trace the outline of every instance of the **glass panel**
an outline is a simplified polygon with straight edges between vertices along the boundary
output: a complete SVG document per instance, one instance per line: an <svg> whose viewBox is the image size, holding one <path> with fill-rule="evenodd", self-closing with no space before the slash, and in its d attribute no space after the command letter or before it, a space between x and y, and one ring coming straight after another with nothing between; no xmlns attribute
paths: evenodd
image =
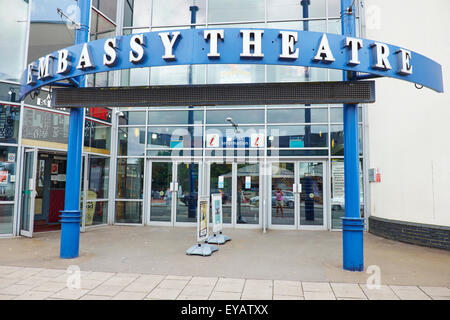
<svg viewBox="0 0 450 320"><path fill-rule="evenodd" d="M131 127L118 127L119 135L118 133L119 138L118 149L118 155L123 156L137 156L144 155L145 149L145 128Z"/></svg>
<svg viewBox="0 0 450 320"><path fill-rule="evenodd" d="M42 141L46 143L51 142L55 142L61 144L67 144L69 127L69 114L63 114L47 111L39 110L25 107L24 110L23 120L22 139L26 139Z"/></svg>
<svg viewBox="0 0 450 320"><path fill-rule="evenodd" d="M28 1L2 1L2 10L0 10L1 32L2 34L0 38L0 80L19 81L24 68L23 63L25 55L25 44L28 15ZM32 26L30 30L34 30ZM35 6L33 2L33 8ZM65 46L59 47L64 48Z"/></svg>
<svg viewBox="0 0 450 320"><path fill-rule="evenodd" d="M86 221L85 225L87 226L94 225L106 224L107 223L108 211L108 201L87 201L86 206Z"/></svg>
<svg viewBox="0 0 450 320"><path fill-rule="evenodd" d="M164 124L203 124L203 110L196 111L192 110L193 111L149 111L149 125Z"/></svg>
<svg viewBox="0 0 450 320"><path fill-rule="evenodd" d="M115 223L131 223L142 224L142 202L138 201L116 201L116 216Z"/></svg>
<svg viewBox="0 0 450 320"><path fill-rule="evenodd" d="M312 0L308 1L292 0L267 0L268 20L298 19L309 18L317 18L326 16L325 7L326 9L325 0Z"/></svg>
<svg viewBox="0 0 450 320"><path fill-rule="evenodd" d="M197 163L179 163L178 166L177 180L178 184L177 197L176 222L196 222L198 193L198 185L199 171Z"/></svg>
<svg viewBox="0 0 450 320"><path fill-rule="evenodd" d="M332 123L336 122L339 123L343 123L343 107L338 107L334 108L330 108L330 122ZM358 107L358 122L362 122L362 107Z"/></svg>
<svg viewBox="0 0 450 320"><path fill-rule="evenodd" d="M264 126L240 126L236 129L231 126L211 127L206 127L206 135L209 140L207 143L207 148L236 148L234 149L250 148L250 141L252 134L260 134L264 135ZM214 145L215 138L219 140L216 145Z"/></svg>
<svg viewBox="0 0 450 320"><path fill-rule="evenodd" d="M11 105L0 104L0 142L7 143L17 143L18 133L19 129L20 111L20 107Z"/></svg>
<svg viewBox="0 0 450 320"><path fill-rule="evenodd" d="M150 85L173 85L196 84L205 84L205 70L206 66L202 65L176 65L172 66L152 67L150 75Z"/></svg>
<svg viewBox="0 0 450 320"><path fill-rule="evenodd" d="M189 1L183 0L173 0L169 1L163 0L153 0L152 21L153 26L162 25L176 25L191 24L191 6L197 6L198 8L195 14L196 16L196 23L206 23L206 0L193 0Z"/></svg>
<svg viewBox="0 0 450 320"><path fill-rule="evenodd" d="M89 164L90 166L88 176L88 188L87 199L93 200L96 199L108 199L109 171L109 163L110 159L108 158L96 156L89 156Z"/></svg>
<svg viewBox="0 0 450 320"><path fill-rule="evenodd" d="M31 210L32 192L35 188L36 183L34 180L33 172L34 152L25 152L24 176L23 177L22 203L21 224L21 230L30 231L30 216ZM29 187L32 186L32 189Z"/></svg>
<svg viewBox="0 0 450 320"><path fill-rule="evenodd" d="M328 17L340 17L341 1L339 0L328 0ZM358 6L357 2L356 4L355 2L356 6Z"/></svg>
<svg viewBox="0 0 450 320"><path fill-rule="evenodd" d="M259 224L259 199L260 195L259 190L259 163L254 164L238 164L237 181L237 224Z"/></svg>
<svg viewBox="0 0 450 320"><path fill-rule="evenodd" d="M336 20L334 19L328 21L328 33L340 34L342 33L341 28L341 20L339 19Z"/></svg>
<svg viewBox="0 0 450 320"><path fill-rule="evenodd" d="M0 204L0 234L12 234L13 232L13 223L14 209L14 205L12 204Z"/></svg>
<svg viewBox="0 0 450 320"><path fill-rule="evenodd" d="M116 197L122 199L143 199L143 188L144 166L144 159L142 158L136 159L130 158L118 159L117 172L117 186Z"/></svg>
<svg viewBox="0 0 450 320"><path fill-rule="evenodd" d="M210 84L233 83L261 83L265 81L265 69L263 65L255 65L233 64L225 64L221 65L208 65L208 74L207 83ZM260 27L264 27L263 25Z"/></svg>
<svg viewBox="0 0 450 320"><path fill-rule="evenodd" d="M295 170L294 163L272 163L272 193L271 197L272 217L272 225L295 225L295 200L293 191L293 187L295 180L294 172Z"/></svg>
<svg viewBox="0 0 450 320"><path fill-rule="evenodd" d="M323 163L319 162L299 162L299 169L300 183L302 186L300 197L300 225L317 225L322 226L324 222L323 209Z"/></svg>
<svg viewBox="0 0 450 320"><path fill-rule="evenodd" d="M227 118L231 118L235 123L240 124L239 122L246 124L257 123L264 124L264 110L253 109L247 110L237 110L233 109L231 110L208 110L206 114L207 121L206 119L207 124L231 124L227 120Z"/></svg>
<svg viewBox="0 0 450 320"><path fill-rule="evenodd" d="M332 229L342 229L342 221L341 217L345 217L345 192L344 169L344 159L332 159L331 164L331 219ZM360 160L359 170L360 174L360 216L364 218L364 208L363 169L362 160Z"/></svg>
<svg viewBox="0 0 450 320"><path fill-rule="evenodd" d="M171 222L171 210L172 192L170 192L170 184L173 180L172 179L172 163L170 162L167 163L163 162L152 162L152 170L151 193L151 204L150 221L162 221Z"/></svg>
<svg viewBox="0 0 450 320"><path fill-rule="evenodd" d="M292 148L315 147L328 147L328 126L312 125L299 125L297 126L269 126L268 128L269 136L267 137L268 143L268 147L273 148Z"/></svg>
<svg viewBox="0 0 450 320"><path fill-rule="evenodd" d="M148 148L161 148L159 149L168 148L174 149L183 148L188 148L192 147L197 148L202 148L203 144L203 126L175 127L165 127L148 127Z"/></svg>
<svg viewBox="0 0 450 320"><path fill-rule="evenodd" d="M146 26L150 26L150 1L146 0L135 0L133 1L124 1L125 5L124 20L124 26L137 26L141 27Z"/></svg>
<svg viewBox="0 0 450 320"><path fill-rule="evenodd" d="M211 163L210 172L210 194L219 193L222 195L222 203L223 223L231 223L232 201L232 164ZM212 221L212 210L211 212L210 221Z"/></svg>
<svg viewBox="0 0 450 320"><path fill-rule="evenodd" d="M265 10L264 1L258 0L248 0L244 1L238 0L230 0L226 1L220 0L209 0L208 7L208 23L219 22L235 22L240 21L265 20Z"/></svg>
<svg viewBox="0 0 450 320"><path fill-rule="evenodd" d="M308 108L304 109L268 109L267 120L268 123L302 123L327 122L328 116L328 110L325 108Z"/></svg>
<svg viewBox="0 0 450 320"><path fill-rule="evenodd" d="M344 132L343 125L331 125L330 128L331 150L331 155L340 156L344 156ZM362 155L363 151L363 138L362 140L363 132L363 126L359 124L358 129L358 140L359 154Z"/></svg>
<svg viewBox="0 0 450 320"><path fill-rule="evenodd" d="M15 199L16 168L17 158L17 148L15 147L0 146L0 201L14 201Z"/></svg>
<svg viewBox="0 0 450 320"><path fill-rule="evenodd" d="M321 68L316 68L295 66L267 65L267 82L296 82L319 81L327 81L328 79L327 69Z"/></svg>
<svg viewBox="0 0 450 320"><path fill-rule="evenodd" d="M124 115L119 117L119 125L145 125L146 123L146 112L144 111L135 112L123 111L122 109L122 111Z"/></svg>
<svg viewBox="0 0 450 320"><path fill-rule="evenodd" d="M99 149L90 151L105 154L109 154L110 147L111 127L100 123L95 121L89 120L85 120L84 139L84 146L90 148Z"/></svg>

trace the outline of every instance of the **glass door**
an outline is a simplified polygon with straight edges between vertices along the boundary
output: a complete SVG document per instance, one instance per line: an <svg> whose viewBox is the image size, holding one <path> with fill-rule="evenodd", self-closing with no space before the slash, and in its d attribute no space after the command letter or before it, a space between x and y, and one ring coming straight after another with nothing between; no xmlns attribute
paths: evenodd
<svg viewBox="0 0 450 320"><path fill-rule="evenodd" d="M197 204L199 192L199 181L201 181L199 174L199 163L193 162L176 163L176 170L174 186L175 191L174 196L176 196L175 203L175 223L196 223L197 219Z"/></svg>
<svg viewBox="0 0 450 320"><path fill-rule="evenodd" d="M225 163L209 163L209 195L221 193L222 197L222 216L224 224L232 224L232 210L233 198L232 193L233 165ZM212 209L210 212L210 221L212 221Z"/></svg>
<svg viewBox="0 0 450 320"><path fill-rule="evenodd" d="M32 237L33 232L34 216L34 212L36 192L37 149L25 149L24 156L23 174L22 187L22 200L20 226L20 234L27 237Z"/></svg>
<svg viewBox="0 0 450 320"><path fill-rule="evenodd" d="M149 220L150 224L160 224L173 225L173 196L175 192L174 188L173 173L174 167L172 162L159 162L151 161L149 164L151 174L150 181L150 194L148 198L150 199L150 211Z"/></svg>
<svg viewBox="0 0 450 320"><path fill-rule="evenodd" d="M295 228L296 224L296 194L294 193L295 183L295 162L285 162L283 163L272 163L271 178L271 198L268 203L271 205L271 215L270 226L285 226L291 228Z"/></svg>
<svg viewBox="0 0 450 320"><path fill-rule="evenodd" d="M237 165L236 204L236 225L241 226L260 225L260 210L261 206L260 195L260 163L246 163Z"/></svg>
<svg viewBox="0 0 450 320"><path fill-rule="evenodd" d="M300 219L299 228L319 228L321 229L326 228L325 207L326 209L324 192L325 184L324 170L325 166L323 161L314 161L310 162L304 161L298 162L298 176L300 185L298 190L300 195Z"/></svg>

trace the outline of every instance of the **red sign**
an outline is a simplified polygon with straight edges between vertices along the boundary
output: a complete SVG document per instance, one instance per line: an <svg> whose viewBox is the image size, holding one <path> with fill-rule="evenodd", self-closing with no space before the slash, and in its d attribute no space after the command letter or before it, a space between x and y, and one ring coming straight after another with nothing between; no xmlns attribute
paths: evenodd
<svg viewBox="0 0 450 320"><path fill-rule="evenodd" d="M89 114L88 114L90 117L105 121L108 121L108 117L110 110L100 107L93 107L89 108Z"/></svg>

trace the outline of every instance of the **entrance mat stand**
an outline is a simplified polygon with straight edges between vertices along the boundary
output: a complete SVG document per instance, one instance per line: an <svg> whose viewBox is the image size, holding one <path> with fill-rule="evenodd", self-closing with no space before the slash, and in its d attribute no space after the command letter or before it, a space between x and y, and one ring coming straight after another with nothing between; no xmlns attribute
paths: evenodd
<svg viewBox="0 0 450 320"><path fill-rule="evenodd" d="M206 241L208 243L219 244L223 244L228 241L231 241L231 237L230 237L226 235L222 234L221 230L219 233L220 234L214 234L214 235L209 237Z"/></svg>
<svg viewBox="0 0 450 320"><path fill-rule="evenodd" d="M187 250L186 253L188 255L194 255L209 256L214 252L219 250L218 247L205 243L198 243Z"/></svg>

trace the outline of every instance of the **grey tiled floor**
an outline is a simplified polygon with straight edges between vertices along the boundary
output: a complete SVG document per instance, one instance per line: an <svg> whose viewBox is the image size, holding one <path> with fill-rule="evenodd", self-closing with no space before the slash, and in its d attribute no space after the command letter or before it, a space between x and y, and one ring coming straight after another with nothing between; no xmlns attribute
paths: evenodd
<svg viewBox="0 0 450 320"><path fill-rule="evenodd" d="M241 279L233 278L199 277L168 275L154 275L134 273L120 273L81 271L79 278L75 277L77 273L71 273L66 270L22 267L0 266L0 300L21 299L31 300L56 299L105 300L179 299L198 300L250 300L254 299L263 300L369 300L431 300L450 300L450 288L445 287L381 285L378 289L368 288L367 284L348 283L308 282L276 280Z"/></svg>

